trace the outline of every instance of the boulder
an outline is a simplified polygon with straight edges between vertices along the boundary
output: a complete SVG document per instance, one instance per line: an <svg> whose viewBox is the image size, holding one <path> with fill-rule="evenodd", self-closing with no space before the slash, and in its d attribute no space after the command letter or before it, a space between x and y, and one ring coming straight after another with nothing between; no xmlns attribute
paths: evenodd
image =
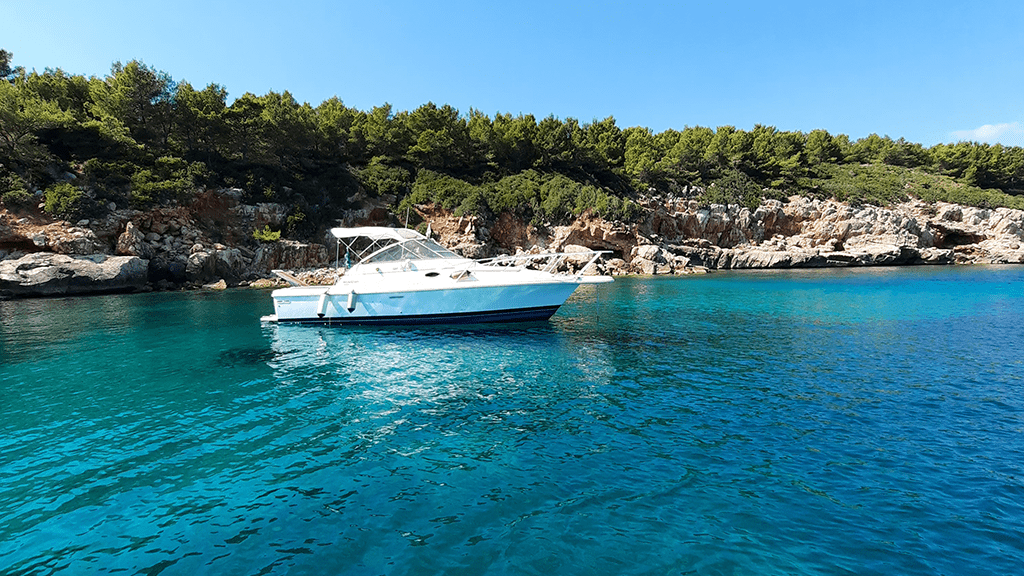
<svg viewBox="0 0 1024 576"><path fill-rule="evenodd" d="M865 246L854 252L858 265L873 266L883 266L907 264L912 261L919 259L920 253L916 249L903 245L890 245L881 244Z"/></svg>
<svg viewBox="0 0 1024 576"><path fill-rule="evenodd" d="M70 229L53 231L48 237L48 248L57 253L73 255L86 255L109 252L109 246L98 239L92 230L76 227Z"/></svg>
<svg viewBox="0 0 1024 576"><path fill-rule="evenodd" d="M155 285L163 287L167 287L184 284L187 280L187 276L186 272L187 268L188 260L185 256L168 253L162 253L155 256L150 260L149 269L149 281Z"/></svg>
<svg viewBox="0 0 1024 576"><path fill-rule="evenodd" d="M471 242L463 242L451 247L451 249L467 258L475 259L487 257L489 252L488 248L485 244L469 241Z"/></svg>
<svg viewBox="0 0 1024 576"><path fill-rule="evenodd" d="M645 261L649 261L656 264L661 264L667 262L665 251L659 246L651 244L643 244L637 246L631 251L630 256L635 260L637 259Z"/></svg>
<svg viewBox="0 0 1024 576"><path fill-rule="evenodd" d="M983 263L1003 264L1004 263L1024 263L1024 245L1014 237L1003 236L1001 238L983 241L978 245L986 254L978 260Z"/></svg>
<svg viewBox="0 0 1024 576"><path fill-rule="evenodd" d="M145 235L130 221L126 225L125 232L118 237L116 247L116 254L123 255L136 256L145 259L151 259L154 255L154 248L148 243Z"/></svg>
<svg viewBox="0 0 1024 576"><path fill-rule="evenodd" d="M16 297L51 296L137 291L145 288L148 277L148 261L134 256L110 256L99 254L84 256L36 252L15 260L0 261L0 293Z"/></svg>
<svg viewBox="0 0 1024 576"><path fill-rule="evenodd" d="M584 246L570 244L562 246L562 252L566 253L565 260L569 270L573 272L577 272L584 266L590 263L594 255L592 250ZM596 269L593 265L587 269L587 273L594 274Z"/></svg>
<svg viewBox="0 0 1024 576"><path fill-rule="evenodd" d="M745 250L743 251L734 251L733 257L731 263L731 267L737 269L762 268L792 268L794 263L792 255L788 252L782 251L756 250Z"/></svg>
<svg viewBox="0 0 1024 576"><path fill-rule="evenodd" d="M193 251L189 254L186 265L186 280L189 282L202 284L211 282L216 280L216 264L213 255L210 251L200 249L196 251L194 246Z"/></svg>
<svg viewBox="0 0 1024 576"><path fill-rule="evenodd" d="M650 260L636 258L632 262L632 267L635 272L642 275L654 275L657 271L657 264Z"/></svg>
<svg viewBox="0 0 1024 576"><path fill-rule="evenodd" d="M185 263L185 281L197 284L207 284L223 279L230 285L236 285L246 276L245 263L240 250L236 248L228 248L222 245L214 245L220 247L208 248L200 244L192 245L192 247Z"/></svg>
<svg viewBox="0 0 1024 576"><path fill-rule="evenodd" d="M953 260L953 250L949 249L931 248L925 248L920 251L920 262L927 264L950 264Z"/></svg>

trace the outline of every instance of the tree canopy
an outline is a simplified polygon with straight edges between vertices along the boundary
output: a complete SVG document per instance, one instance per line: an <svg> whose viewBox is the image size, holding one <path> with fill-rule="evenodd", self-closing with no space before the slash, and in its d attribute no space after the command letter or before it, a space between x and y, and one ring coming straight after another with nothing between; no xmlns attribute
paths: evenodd
<svg viewBox="0 0 1024 576"><path fill-rule="evenodd" d="M83 194L71 195L82 213L113 202L138 205L178 200L202 186L238 186L255 201L276 200L328 222L358 190L386 197L394 205L432 201L463 211L517 211L529 217L555 221L591 208L612 218L629 218L640 195L663 194L693 198L701 202L731 202L755 205L765 198L807 194L870 202L898 201L909 195L987 205L1024 206L1024 148L968 142L926 146L874 134L856 141L824 131L790 132L759 124L747 131L733 126L687 127L655 133L646 127L621 128L613 117L582 122L574 118L468 111L429 102L411 111L395 110L388 102L366 111L348 107L336 96L315 106L296 100L289 92L247 93L228 103L227 88L214 83L200 89L140 61L115 62L106 76L85 77L50 68L41 73L11 67L12 54L0 49L0 194L6 203L20 201L33 192L68 182ZM75 211L61 204L63 214Z"/></svg>

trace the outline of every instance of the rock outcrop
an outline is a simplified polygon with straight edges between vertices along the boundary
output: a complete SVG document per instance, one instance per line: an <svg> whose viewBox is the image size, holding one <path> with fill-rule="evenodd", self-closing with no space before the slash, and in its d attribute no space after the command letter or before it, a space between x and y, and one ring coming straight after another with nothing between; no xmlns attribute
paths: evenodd
<svg viewBox="0 0 1024 576"><path fill-rule="evenodd" d="M0 261L0 295L7 297L38 296L54 296L136 291L145 289L148 281L148 262L135 256L79 255L72 256L61 254L37 252L19 258Z"/></svg>
<svg viewBox="0 0 1024 576"><path fill-rule="evenodd" d="M234 188L201 192L187 205L160 206L147 211L112 208L104 217L72 223L50 220L41 214L15 215L0 208L0 260L16 261L27 255L40 260L56 254L90 257L98 262L111 255L133 258L143 266L141 285L161 289L215 284L222 280L233 286L268 276L273 268L315 268L327 265L329 256L324 245L286 241L259 245L251 234L265 226L282 227L289 209L279 204L265 203L250 205L242 203L243 192ZM61 259L48 282L15 282L6 290L9 296L42 296L67 293L83 293L76 287L89 281L90 273L61 268L67 262ZM137 275L124 286L97 280L97 292L138 290ZM68 278L70 292L64 291L58 278Z"/></svg>
<svg viewBox="0 0 1024 576"><path fill-rule="evenodd" d="M319 244L309 244L286 240L263 244L258 247L252 260L252 269L267 271L278 269L295 270L321 267L328 263L329 258L333 260L334 254L329 255L326 246Z"/></svg>
<svg viewBox="0 0 1024 576"><path fill-rule="evenodd" d="M432 208L419 212L449 245L469 256L521 252L536 247L546 251L559 251L574 244L612 252L603 265L608 274L683 274L709 269L786 268L968 263L1024 263L1024 212L1019 210L970 208L951 204L909 202L889 208L858 206L794 196L787 203L770 199L754 210L734 205L701 207L694 201L646 202L644 219L630 224L606 221L587 212L570 225L543 230L517 222L506 214L497 217L488 237L480 234L489 230L480 224L475 235L465 221Z"/></svg>
<svg viewBox="0 0 1024 576"><path fill-rule="evenodd" d="M115 249L117 254L122 255L126 255L137 256L148 260L154 256L155 248L147 242L144 234L136 228L133 222L129 221L126 225L125 231L118 237Z"/></svg>

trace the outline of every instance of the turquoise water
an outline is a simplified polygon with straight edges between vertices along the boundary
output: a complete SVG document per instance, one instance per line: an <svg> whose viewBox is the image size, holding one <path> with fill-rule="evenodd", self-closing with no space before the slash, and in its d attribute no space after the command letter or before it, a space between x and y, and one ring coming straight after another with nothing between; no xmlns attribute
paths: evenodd
<svg viewBox="0 0 1024 576"><path fill-rule="evenodd" d="M582 287L549 323L449 328L352 328L260 325L259 317L272 311L267 292L180 293L0 302L0 574L1020 574L1024 558L1024 266L714 274L702 277L617 280L613 285Z"/></svg>

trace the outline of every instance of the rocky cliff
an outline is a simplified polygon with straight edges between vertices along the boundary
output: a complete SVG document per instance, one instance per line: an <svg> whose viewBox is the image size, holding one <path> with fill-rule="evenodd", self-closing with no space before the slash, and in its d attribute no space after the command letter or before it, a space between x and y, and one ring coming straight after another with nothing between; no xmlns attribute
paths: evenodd
<svg viewBox="0 0 1024 576"><path fill-rule="evenodd" d="M605 221L587 213L568 226L539 229L504 215L487 224L470 217L459 219L430 208L420 211L447 244L474 255L536 250L556 251L578 246L612 251L612 256L604 262L605 269L612 274L678 274L717 269L871 266L922 264L1024 263L1024 212L1018 210L970 208L951 204L910 202L892 207L858 206L794 196L785 203L769 199L755 210L730 205L701 208L693 201L646 201L642 220L628 224Z"/></svg>
<svg viewBox="0 0 1024 576"><path fill-rule="evenodd" d="M427 222L443 243L472 258L507 253L598 249L612 252L601 265L604 272L614 274L681 274L718 269L1024 262L1024 211L974 208L938 203L910 202L892 207L858 206L793 196L786 202L768 200L754 210L734 205L702 207L692 200L649 198L641 201L642 215L634 222L608 222L588 212L566 226L537 226L506 212L493 218L459 217L436 206L416 206L416 223ZM112 208L104 218L73 223L49 220L42 214L14 214L0 209L0 296L29 296L178 288L222 281L224 285L243 285L268 277L271 269L310 269L328 266L334 257L333 244L323 229L312 242L257 243L251 233L268 225L279 229L284 223L288 208L278 204L244 204L239 189L203 191L188 205L158 207L147 211ZM365 197L351 199L360 207L342 214L343 225L400 225L383 200Z"/></svg>
<svg viewBox="0 0 1024 576"><path fill-rule="evenodd" d="M328 257L326 247L321 243L302 243L285 240L261 245L252 236L253 231L267 226L280 227L284 224L288 207L271 203L251 205L242 203L240 189L208 190L197 195L190 204L160 207L146 211L112 208L103 218L75 222L55 221L38 212L16 214L0 209L0 296L31 296L159 289L198 286L223 280L225 285L245 284L265 276L274 268L307 268L325 265ZM125 262L135 271L128 280L116 286L105 281L105 272L85 264L89 259L106 261L104 256L113 262ZM69 278L64 284L41 280L47 276Z"/></svg>

